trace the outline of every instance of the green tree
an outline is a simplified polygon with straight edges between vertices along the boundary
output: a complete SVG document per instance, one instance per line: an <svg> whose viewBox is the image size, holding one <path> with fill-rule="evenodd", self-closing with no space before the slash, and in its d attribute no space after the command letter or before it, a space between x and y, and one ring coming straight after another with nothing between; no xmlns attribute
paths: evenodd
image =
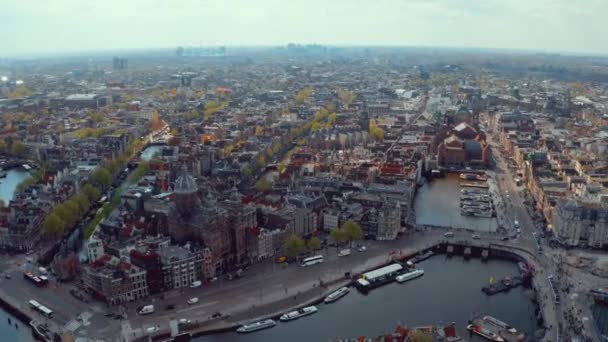
<svg viewBox="0 0 608 342"><path fill-rule="evenodd" d="M313 89L310 87L305 87L305 88L301 90L296 94L295 98L295 102L297 105L301 105L312 95Z"/></svg>
<svg viewBox="0 0 608 342"><path fill-rule="evenodd" d="M255 187L257 191L267 193L265 192L270 192L272 189L272 182L269 181L265 179L260 179L255 183Z"/></svg>
<svg viewBox="0 0 608 342"><path fill-rule="evenodd" d="M9 94L9 97L12 99L24 98L29 96L31 95L31 91L25 86L23 85L21 85L14 89L14 91Z"/></svg>
<svg viewBox="0 0 608 342"><path fill-rule="evenodd" d="M346 236L343 230L339 228L333 228L335 229L331 229L330 234L331 238L337 243L341 243L346 240Z"/></svg>
<svg viewBox="0 0 608 342"><path fill-rule="evenodd" d="M246 166L242 169L242 174L243 176L248 178L252 176L252 171L250 167Z"/></svg>
<svg viewBox="0 0 608 342"><path fill-rule="evenodd" d="M102 188L106 188L110 186L112 182L112 176L110 172L105 168L101 167L103 168L99 168L92 173L90 177L90 180L94 183L102 187Z"/></svg>
<svg viewBox="0 0 608 342"><path fill-rule="evenodd" d="M17 140L15 141L13 141L11 148L11 154L15 156L23 156L25 153L27 149L27 148L21 141Z"/></svg>
<svg viewBox="0 0 608 342"><path fill-rule="evenodd" d="M72 199L75 204L77 204L79 211L81 215L85 213L89 210L91 203L85 194L81 192L73 197Z"/></svg>
<svg viewBox="0 0 608 342"><path fill-rule="evenodd" d="M76 210L67 205L67 202L59 204L55 207L52 213L56 214L61 220L65 223L66 227L71 226L75 223L78 218L78 214Z"/></svg>
<svg viewBox="0 0 608 342"><path fill-rule="evenodd" d="M82 192L91 203L99 199L101 195L101 193L99 189L90 184L87 184L83 187Z"/></svg>
<svg viewBox="0 0 608 342"><path fill-rule="evenodd" d="M83 212L78 204L73 198L69 199L63 203L66 207L72 213L75 218L74 219L74 223L77 221L84 212Z"/></svg>
<svg viewBox="0 0 608 342"><path fill-rule="evenodd" d="M344 222L341 228L341 229L344 233L345 239L349 241L351 245L353 241L361 239L363 236L363 232L360 225L350 220Z"/></svg>
<svg viewBox="0 0 608 342"><path fill-rule="evenodd" d="M286 255L291 258L296 257L300 254L305 250L305 243L303 239L295 235L291 235L291 236L287 238L283 245L283 249Z"/></svg>
<svg viewBox="0 0 608 342"><path fill-rule="evenodd" d="M263 154L260 154L256 159L256 166L261 169L262 168L264 168L267 164L266 159Z"/></svg>
<svg viewBox="0 0 608 342"><path fill-rule="evenodd" d="M46 233L52 236L58 236L62 234L65 230L66 226L65 222L55 213L51 213L46 217L43 225L45 229Z"/></svg>
<svg viewBox="0 0 608 342"><path fill-rule="evenodd" d="M314 236L307 241L307 246L310 251L319 250L321 247L321 241L318 237Z"/></svg>

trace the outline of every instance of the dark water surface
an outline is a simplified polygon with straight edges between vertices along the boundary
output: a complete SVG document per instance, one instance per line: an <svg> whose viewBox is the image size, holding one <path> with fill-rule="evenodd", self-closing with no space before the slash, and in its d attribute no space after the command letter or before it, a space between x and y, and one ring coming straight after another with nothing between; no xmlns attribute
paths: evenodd
<svg viewBox="0 0 608 342"><path fill-rule="evenodd" d="M310 316L286 323L279 322L274 328L246 334L228 333L200 337L194 340L200 342L235 341L324 341L341 338L354 338L361 335L374 336L390 332L400 323L411 327L436 324L442 322L456 322L459 333L469 341L483 341L476 336L470 338L466 328L467 321L474 313L492 315L512 325L529 336L533 336L535 330L534 307L532 302L533 292L528 289L519 288L493 296L487 296L481 292L481 287L488 283L490 276L497 278L508 275L515 275L518 271L515 263L499 260L491 260L485 263L478 259L465 260L459 257L448 258L442 255L434 257L419 264L426 272L423 277L401 284L393 283L374 290L365 296L352 289L350 294L333 304L318 304L319 312Z"/></svg>

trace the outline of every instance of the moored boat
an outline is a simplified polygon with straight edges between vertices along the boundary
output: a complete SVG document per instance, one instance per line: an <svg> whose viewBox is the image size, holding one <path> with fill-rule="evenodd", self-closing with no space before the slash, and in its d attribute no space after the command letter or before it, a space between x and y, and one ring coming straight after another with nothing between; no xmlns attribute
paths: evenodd
<svg viewBox="0 0 608 342"><path fill-rule="evenodd" d="M398 283L402 283L419 277L423 275L424 275L424 270L420 269L419 269L414 270L414 271L402 274L397 276L395 279Z"/></svg>
<svg viewBox="0 0 608 342"><path fill-rule="evenodd" d="M467 327L467 329L491 341L498 342L504 342L504 339L495 333L480 325L470 324Z"/></svg>
<svg viewBox="0 0 608 342"><path fill-rule="evenodd" d="M284 314L280 316L280 320L283 321L289 321L294 320L298 318L312 314L317 312L318 310L316 306L309 306L301 309L292 311Z"/></svg>
<svg viewBox="0 0 608 342"><path fill-rule="evenodd" d="M326 304L334 302L346 295L351 291L348 287L343 287L331 293L325 297L324 301Z"/></svg>
<svg viewBox="0 0 608 342"><path fill-rule="evenodd" d="M482 319L487 322L492 324L502 329L504 329L510 332L511 333L516 334L517 330L506 323L491 316L484 316Z"/></svg>
<svg viewBox="0 0 608 342"><path fill-rule="evenodd" d="M239 333L247 333L256 331L273 327L277 324L276 323L275 321L271 319L268 319L260 321L243 325L237 329L238 334Z"/></svg>

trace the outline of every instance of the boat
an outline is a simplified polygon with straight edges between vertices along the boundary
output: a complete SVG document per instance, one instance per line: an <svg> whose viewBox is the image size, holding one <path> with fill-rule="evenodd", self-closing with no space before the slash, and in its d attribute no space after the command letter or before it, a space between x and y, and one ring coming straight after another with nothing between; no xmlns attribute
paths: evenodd
<svg viewBox="0 0 608 342"><path fill-rule="evenodd" d="M265 319L267 320L258 321L253 323L245 324L238 328L237 331L239 333L247 333L274 327L276 324L275 320L269 319Z"/></svg>
<svg viewBox="0 0 608 342"><path fill-rule="evenodd" d="M508 331L513 334L517 334L517 330L506 323L491 316L484 316L482 319L485 321L490 323L502 329L504 329Z"/></svg>
<svg viewBox="0 0 608 342"><path fill-rule="evenodd" d="M395 263L374 270L369 272L364 273L355 283L355 285L361 292L365 293L371 289L388 283L393 281L396 276L403 272L404 267L401 264Z"/></svg>
<svg viewBox="0 0 608 342"><path fill-rule="evenodd" d="M336 301L344 296L350 292L350 289L347 287L343 287L326 296L324 300L324 303L328 304Z"/></svg>
<svg viewBox="0 0 608 342"><path fill-rule="evenodd" d="M504 342L504 339L495 333L480 325L469 324L468 326L467 324L467 329L491 341L498 342Z"/></svg>
<svg viewBox="0 0 608 342"><path fill-rule="evenodd" d="M294 320L298 318L312 314L317 312L318 310L316 306L309 306L301 309L300 309L286 313L280 316L280 320L283 321L289 321Z"/></svg>
<svg viewBox="0 0 608 342"><path fill-rule="evenodd" d="M424 275L424 270L420 269L419 269L414 270L414 271L402 274L396 277L395 279L398 283L402 283L416 278L421 276Z"/></svg>

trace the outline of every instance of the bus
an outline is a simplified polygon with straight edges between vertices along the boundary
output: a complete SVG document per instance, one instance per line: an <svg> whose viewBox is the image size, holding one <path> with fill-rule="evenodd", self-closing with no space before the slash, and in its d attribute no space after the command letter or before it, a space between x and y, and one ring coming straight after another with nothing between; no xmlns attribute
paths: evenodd
<svg viewBox="0 0 608 342"><path fill-rule="evenodd" d="M32 308L45 316L49 318L51 318L54 312L47 307L34 300L30 300L29 303Z"/></svg>
<svg viewBox="0 0 608 342"><path fill-rule="evenodd" d="M318 256L309 257L302 260L301 265L303 267L311 266L316 264L321 263L325 260L324 259L322 255L316 255Z"/></svg>
<svg viewBox="0 0 608 342"><path fill-rule="evenodd" d="M30 272L24 272L24 279L25 279L31 282L35 285L39 287L43 287L48 282L48 278L46 283L45 281L44 281L34 274Z"/></svg>

